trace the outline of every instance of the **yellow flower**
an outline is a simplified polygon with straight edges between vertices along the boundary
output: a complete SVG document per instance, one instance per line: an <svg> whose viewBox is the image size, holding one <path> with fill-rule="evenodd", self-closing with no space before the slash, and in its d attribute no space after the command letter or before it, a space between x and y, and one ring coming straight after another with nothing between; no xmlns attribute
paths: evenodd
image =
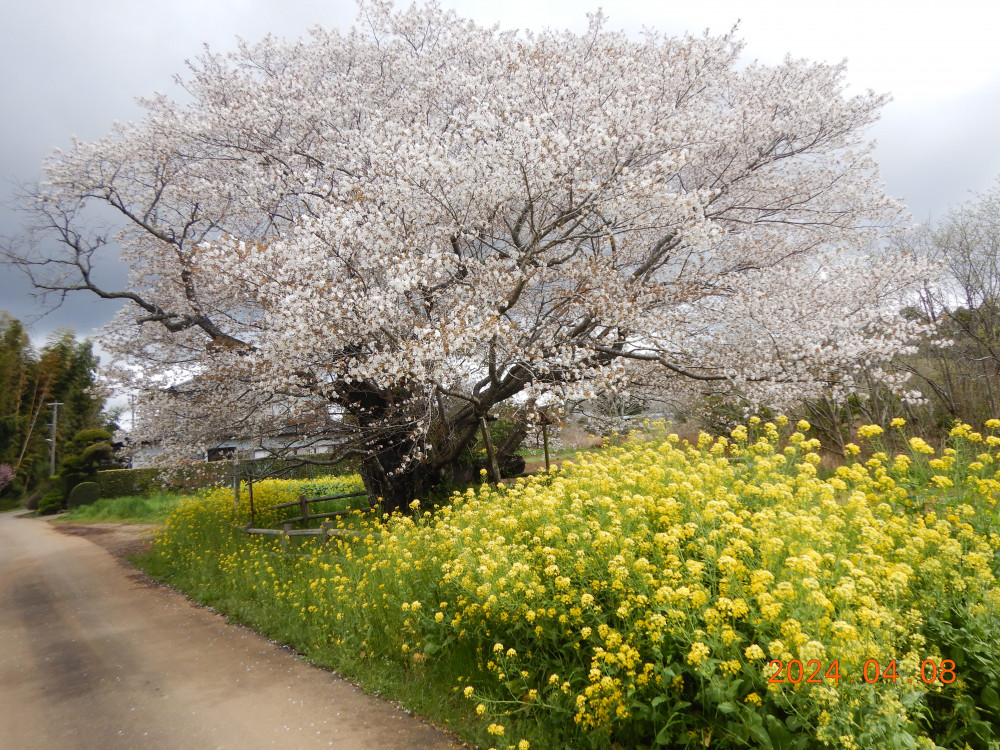
<svg viewBox="0 0 1000 750"><path fill-rule="evenodd" d="M858 434L861 438L870 439L879 435L883 434L883 430L879 425L869 424L863 426L858 429Z"/></svg>
<svg viewBox="0 0 1000 750"><path fill-rule="evenodd" d="M464 696L469 699L472 695L474 691L474 687L472 686L467 686L464 690Z"/></svg>
<svg viewBox="0 0 1000 750"><path fill-rule="evenodd" d="M971 425L963 423L958 423L953 427L949 433L949 436L954 437L967 437L971 431Z"/></svg>
<svg viewBox="0 0 1000 750"><path fill-rule="evenodd" d="M760 696L755 692L751 692L753 693L748 694L744 700L744 702L748 703L752 703L758 706L762 706L762 700Z"/></svg>
<svg viewBox="0 0 1000 750"><path fill-rule="evenodd" d="M698 642L694 642L692 645L687 658L688 663L694 666L696 666L703 662L705 658L709 655L710 650L704 643Z"/></svg>
<svg viewBox="0 0 1000 750"><path fill-rule="evenodd" d="M530 745L529 740L523 739L518 742L518 750L529 750Z"/></svg>
<svg viewBox="0 0 1000 750"><path fill-rule="evenodd" d="M739 661L735 660L728 660L723 662L719 665L722 672L734 675L740 671L741 665Z"/></svg>
<svg viewBox="0 0 1000 750"><path fill-rule="evenodd" d="M901 429L904 425L905 427L906 421L902 418L898 417L890 420L890 426L897 429Z"/></svg>
<svg viewBox="0 0 1000 750"><path fill-rule="evenodd" d="M765 653L758 644L753 644L745 649L745 654L747 658L753 660L765 658Z"/></svg>
<svg viewBox="0 0 1000 750"><path fill-rule="evenodd" d="M912 437L909 441L910 448L918 453L928 454L934 454L934 449L930 446L920 437Z"/></svg>
<svg viewBox="0 0 1000 750"><path fill-rule="evenodd" d="M850 442L845 445L845 453L851 456L860 454L860 449L857 445L852 442Z"/></svg>
<svg viewBox="0 0 1000 750"><path fill-rule="evenodd" d="M494 724L490 724L487 730L489 733L498 736L500 736L504 734L505 729L504 725Z"/></svg>
<svg viewBox="0 0 1000 750"><path fill-rule="evenodd" d="M479 704L476 708L476 714L480 716L481 716L485 713L486 709L486 708L484 704Z"/></svg>

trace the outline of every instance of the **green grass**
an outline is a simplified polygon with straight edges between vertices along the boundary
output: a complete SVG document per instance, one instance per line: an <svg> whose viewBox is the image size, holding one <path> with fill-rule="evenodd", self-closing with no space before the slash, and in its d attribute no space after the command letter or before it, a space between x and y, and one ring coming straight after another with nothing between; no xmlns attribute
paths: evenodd
<svg viewBox="0 0 1000 750"><path fill-rule="evenodd" d="M137 523L161 523L181 500L183 495L163 492L147 496L129 496L114 498L101 498L91 505L83 506L73 509L57 518L59 522L83 523L108 522Z"/></svg>

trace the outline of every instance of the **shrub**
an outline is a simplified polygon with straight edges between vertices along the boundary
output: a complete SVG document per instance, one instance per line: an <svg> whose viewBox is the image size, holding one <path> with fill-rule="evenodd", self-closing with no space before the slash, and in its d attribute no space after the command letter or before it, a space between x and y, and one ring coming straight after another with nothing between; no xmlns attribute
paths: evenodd
<svg viewBox="0 0 1000 750"><path fill-rule="evenodd" d="M98 471L95 481L99 486L99 493L101 497L110 498L139 495L145 495L160 489L159 480L161 470L154 468L142 468L138 469L121 469Z"/></svg>
<svg viewBox="0 0 1000 750"><path fill-rule="evenodd" d="M25 509L32 511L37 511L39 502L44 493L40 490L36 490L27 496L24 500Z"/></svg>
<svg viewBox="0 0 1000 750"><path fill-rule="evenodd" d="M63 498L60 489L53 489L44 495L38 500L37 507L37 513L40 515L49 515L54 514L63 509Z"/></svg>
<svg viewBox="0 0 1000 750"><path fill-rule="evenodd" d="M526 465L524 457L516 453L498 456L498 464L502 477L507 478L511 478L521 476L524 472Z"/></svg>
<svg viewBox="0 0 1000 750"><path fill-rule="evenodd" d="M89 505L95 502L100 496L100 486L95 482L82 482L74 487L67 499L67 507L71 509L85 505Z"/></svg>
<svg viewBox="0 0 1000 750"><path fill-rule="evenodd" d="M82 482L91 481L96 475L98 466L103 462L113 459L113 449L111 445L111 434L106 430L94 428L81 430L77 432L66 447L66 453L60 465L59 479L60 487L64 497L69 498L74 488Z"/></svg>

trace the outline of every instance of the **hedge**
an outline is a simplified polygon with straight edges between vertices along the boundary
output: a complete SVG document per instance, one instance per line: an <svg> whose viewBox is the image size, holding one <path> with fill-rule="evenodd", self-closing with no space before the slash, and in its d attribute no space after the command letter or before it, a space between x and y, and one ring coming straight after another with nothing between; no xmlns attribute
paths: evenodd
<svg viewBox="0 0 1000 750"><path fill-rule="evenodd" d="M96 481L100 487L100 496L104 498L111 498L135 495L146 495L162 488L158 480L162 470L155 468L142 468L138 469L103 470L98 472Z"/></svg>
<svg viewBox="0 0 1000 750"><path fill-rule="evenodd" d="M100 497L107 498L136 495L147 495L162 490L181 492L232 482L233 466L230 461L216 461L189 465L172 471L153 467L134 469L114 469L98 471L96 480L100 487ZM256 459L243 465L243 475L258 478L270 476L293 479L308 479L355 470L355 466L335 465L300 464L292 460L276 459ZM309 457L314 460L323 460L328 456L320 454Z"/></svg>

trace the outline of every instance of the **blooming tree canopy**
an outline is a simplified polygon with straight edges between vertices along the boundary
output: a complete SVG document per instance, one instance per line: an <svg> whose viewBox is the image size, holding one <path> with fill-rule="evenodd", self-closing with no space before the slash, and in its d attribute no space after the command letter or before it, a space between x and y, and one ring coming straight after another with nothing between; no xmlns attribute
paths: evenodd
<svg viewBox="0 0 1000 750"><path fill-rule="evenodd" d="M160 441L187 449L236 433L262 437L294 420L300 434L335 434L343 451L358 451L367 488L400 508L455 463L492 407L515 396L577 398L641 383L675 394L710 386L767 404L851 387L853 372L896 354L916 333L896 312L897 297L926 275L928 269L908 255L870 252L903 219L901 207L885 195L865 132L886 100L871 93L845 96L842 67L789 59L777 66L736 64L741 45L732 35L670 38L649 31L639 40L610 30L595 15L586 33L520 33L481 28L433 5L397 12L385 3L362 4L359 27L346 34L316 29L309 40L286 44L271 37L227 55L207 53L190 67L183 103L159 96L144 101L145 121L118 125L106 139L53 155L33 201L40 225L59 240L18 259L43 291L82 289L129 302L103 338L144 396L143 423ZM96 281L93 263L108 234L92 230L91 204L113 208L123 223L114 236L132 270L128 289L107 289ZM191 378L171 389L161 387L181 371Z"/></svg>

